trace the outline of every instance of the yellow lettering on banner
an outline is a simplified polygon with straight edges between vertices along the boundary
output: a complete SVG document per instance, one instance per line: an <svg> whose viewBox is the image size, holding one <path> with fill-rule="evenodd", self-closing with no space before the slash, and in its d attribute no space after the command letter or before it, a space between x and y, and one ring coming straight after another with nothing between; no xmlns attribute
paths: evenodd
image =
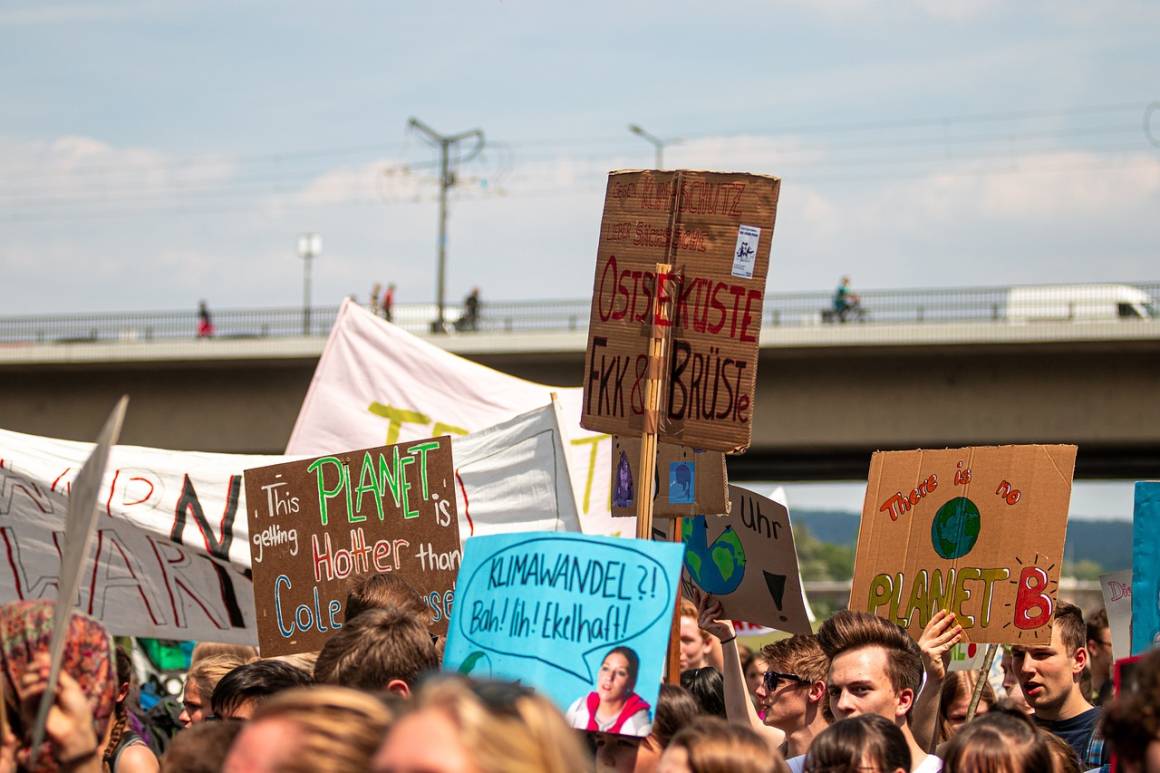
<svg viewBox="0 0 1160 773"><path fill-rule="evenodd" d="M454 425L446 424L442 422L435 422L432 429L431 434L434 438L446 434L465 435L469 434L468 430Z"/></svg>
<svg viewBox="0 0 1160 773"><path fill-rule="evenodd" d="M591 446L582 507L583 514L588 514L590 507L590 498L597 459L598 446L600 442L612 437L606 433L586 438L571 439L570 444L579 446L587 443ZM609 495L609 509L611 509L611 489Z"/></svg>
<svg viewBox="0 0 1160 773"><path fill-rule="evenodd" d="M431 423L431 419L420 412L381 404L376 401L367 407L369 411L388 420L388 426L385 445L392 445L397 443L402 424L409 423L426 425Z"/></svg>

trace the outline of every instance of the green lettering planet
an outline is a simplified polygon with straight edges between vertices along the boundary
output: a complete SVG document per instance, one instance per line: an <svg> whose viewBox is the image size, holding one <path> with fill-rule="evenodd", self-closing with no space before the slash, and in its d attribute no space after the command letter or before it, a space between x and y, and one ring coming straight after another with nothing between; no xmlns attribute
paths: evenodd
<svg viewBox="0 0 1160 773"><path fill-rule="evenodd" d="M935 514L931 527L932 545L939 556L945 559L955 559L963 557L972 550L976 543L980 532L981 520L978 508L971 500L965 497L956 497L943 504Z"/></svg>

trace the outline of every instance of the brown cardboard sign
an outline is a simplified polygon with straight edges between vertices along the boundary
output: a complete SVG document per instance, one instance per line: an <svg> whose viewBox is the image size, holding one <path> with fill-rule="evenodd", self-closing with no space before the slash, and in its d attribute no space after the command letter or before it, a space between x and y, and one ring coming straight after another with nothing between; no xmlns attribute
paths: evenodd
<svg viewBox="0 0 1160 773"><path fill-rule="evenodd" d="M780 186L779 178L749 174L690 171L617 171L609 175L598 250L585 367L581 427L624 436L640 436L646 426L645 385L649 370L648 343L654 324L669 335L668 357L656 377L663 379L658 429L660 442L727 452L743 452L750 444L759 337L767 272ZM654 296L672 305L670 315L653 318ZM657 262L672 264L672 272L655 277Z"/></svg>
<svg viewBox="0 0 1160 773"><path fill-rule="evenodd" d="M1040 643L1049 640L1061 565L1076 450L1072 445L1024 445L874 453L872 458L859 535L849 608L870 611L905 626L916 639L937 609L949 609L957 615L970 641L978 643Z"/></svg>
<svg viewBox="0 0 1160 773"><path fill-rule="evenodd" d="M720 600L726 617L793 633L810 633L812 629L808 616L788 509L777 502L735 485L730 485L731 511L729 515L692 517L682 520L682 539L686 547L682 587L685 596L697 600L701 592L711 593Z"/></svg>
<svg viewBox="0 0 1160 773"><path fill-rule="evenodd" d="M445 436L245 470L245 479L256 616L262 655L270 656L318 650L343 621L348 588L361 577L377 572L395 572L417 589L434 613L433 631L445 632L461 556L450 436Z"/></svg>
<svg viewBox="0 0 1160 773"><path fill-rule="evenodd" d="M655 480L647 488L653 492L653 515L657 517L672 517L708 513L728 513L730 508L725 458L721 452L660 443L657 447L657 455ZM641 489L638 472L641 438L614 436L611 458L612 468L612 516L617 517L632 517L636 515L635 500Z"/></svg>

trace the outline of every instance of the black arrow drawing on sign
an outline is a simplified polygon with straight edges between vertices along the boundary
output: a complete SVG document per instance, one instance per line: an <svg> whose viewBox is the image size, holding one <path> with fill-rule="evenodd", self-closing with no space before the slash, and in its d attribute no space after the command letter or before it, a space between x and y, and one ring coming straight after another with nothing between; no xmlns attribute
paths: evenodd
<svg viewBox="0 0 1160 773"><path fill-rule="evenodd" d="M764 577L771 596L779 611L783 611L783 603L785 588L787 580L786 575L772 574L763 570ZM789 620L783 613L779 618L783 621Z"/></svg>

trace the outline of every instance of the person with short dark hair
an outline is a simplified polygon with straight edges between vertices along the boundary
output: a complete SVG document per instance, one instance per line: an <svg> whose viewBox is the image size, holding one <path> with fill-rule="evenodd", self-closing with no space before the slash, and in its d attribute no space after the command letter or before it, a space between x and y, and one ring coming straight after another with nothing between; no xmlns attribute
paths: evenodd
<svg viewBox="0 0 1160 773"><path fill-rule="evenodd" d="M217 719L249 719L264 700L284 690L311 685L311 678L309 674L294 666L278 660L261 660L237 667L222 677L214 689L211 700L213 716Z"/></svg>
<svg viewBox="0 0 1160 773"><path fill-rule="evenodd" d="M1025 698L1035 712L1034 721L1039 727L1063 738L1075 751L1084 768L1099 767L1108 760L1102 737L1096 732L1101 710L1092 706L1084 695L1079 681L1090 660L1086 645L1086 628L1081 610L1073 604L1059 601L1056 606L1049 642L1039 645L1016 645L1012 647L1013 665Z"/></svg>
<svg viewBox="0 0 1160 773"><path fill-rule="evenodd" d="M1086 635L1089 658L1090 687L1088 695L1092 704L1099 707L1111 700L1113 687L1112 670L1114 659L1110 627L1106 610L1101 608L1086 618Z"/></svg>
<svg viewBox="0 0 1160 773"><path fill-rule="evenodd" d="M701 714L726 719L724 684L722 674L715 668L708 666L702 668L683 671L680 676L681 686L688 690L697 702Z"/></svg>
<svg viewBox="0 0 1160 773"><path fill-rule="evenodd" d="M371 691L386 690L408 698L422 673L436 670L439 665L435 647L425 622L416 617L412 610L392 606L387 608L369 609L354 616L326 642L315 663L314 678L318 684L327 684Z"/></svg>
<svg viewBox="0 0 1160 773"><path fill-rule="evenodd" d="M911 770L917 773L934 773L941 769L941 760L933 754L927 754L916 741L909 725L911 712L923 678L923 664L919 647L900 626L870 613L841 610L820 626L817 636L822 648L830 660L827 680L830 709L837 720L867 714L877 714L894 723L902 733L910 750Z"/></svg>
<svg viewBox="0 0 1160 773"><path fill-rule="evenodd" d="M862 714L837 721L816 736L806 756L804 767L805 773L848 772L871 770L883 773L905 773L912 768L911 751L908 741L896 723L878 714Z"/></svg>

